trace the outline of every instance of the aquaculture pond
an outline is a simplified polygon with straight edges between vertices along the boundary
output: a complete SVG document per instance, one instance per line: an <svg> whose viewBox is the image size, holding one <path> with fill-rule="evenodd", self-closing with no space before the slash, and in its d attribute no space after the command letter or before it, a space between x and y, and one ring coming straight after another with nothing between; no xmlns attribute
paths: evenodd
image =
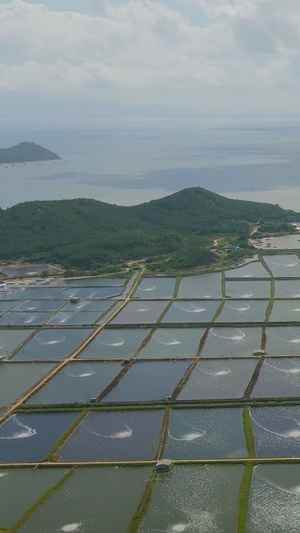
<svg viewBox="0 0 300 533"><path fill-rule="evenodd" d="M59 451L60 460L65 461L124 461L154 459L157 454L161 424L164 411L162 408L157 410L134 410L93 412L88 414L83 420Z"/></svg>
<svg viewBox="0 0 300 533"><path fill-rule="evenodd" d="M172 533L180 532L189 533L227 533L236 531L238 508L239 492L244 469L243 465L198 465L194 466L176 466L169 472L160 474L158 478L155 491L150 510L141 528L141 533L165 532Z"/></svg>
<svg viewBox="0 0 300 533"><path fill-rule="evenodd" d="M180 283L177 298L185 299L192 298L200 299L203 298L213 298L218 299L222 297L222 293L221 280L222 278L221 273L213 273L209 274L205 274L196 276L191 276L183 277Z"/></svg>
<svg viewBox="0 0 300 533"><path fill-rule="evenodd" d="M299 258L295 255L265 255L264 260L267 265L271 271L274 277L285 277L289 278L296 277L300 277L300 263Z"/></svg>
<svg viewBox="0 0 300 533"><path fill-rule="evenodd" d="M240 359L234 360L210 360L199 361L185 385L177 397L178 400L225 399L235 399L242 398L251 379L253 373L257 364L257 360Z"/></svg>
<svg viewBox="0 0 300 533"><path fill-rule="evenodd" d="M69 364L58 374L53 378L41 389L36 394L31 397L27 403L32 405L39 404L45 405L50 404L79 403L88 403L91 398L97 398L100 394L111 382L115 378L122 368L121 364L116 362L109 363L101 362L75 362Z"/></svg>
<svg viewBox="0 0 300 533"><path fill-rule="evenodd" d="M249 411L255 443L256 455L259 457L279 457L300 456L300 406L275 406L273 407L250 407Z"/></svg>
<svg viewBox="0 0 300 533"><path fill-rule="evenodd" d="M162 313L165 309L168 303L167 301L147 301L143 302L137 301L130 301L120 312L112 321L111 324L155 324Z"/></svg>
<svg viewBox="0 0 300 533"><path fill-rule="evenodd" d="M0 356L7 356L26 340L33 332L35 330L25 329L10 329L4 330L6 329L0 329Z"/></svg>
<svg viewBox="0 0 300 533"><path fill-rule="evenodd" d="M0 405L7 405L12 403L42 378L54 365L47 363L36 363L32 364L28 363L10 363L1 363L0 372Z"/></svg>
<svg viewBox="0 0 300 533"><path fill-rule="evenodd" d="M40 311L54 312L61 308L64 304L64 302L52 299L45 299L41 300L32 300L24 301L13 310L20 312L19 311L25 312Z"/></svg>
<svg viewBox="0 0 300 533"><path fill-rule="evenodd" d="M300 301L281 300L279 301L274 301L273 304L271 315L269 319L270 322L299 322L300 318Z"/></svg>
<svg viewBox="0 0 300 533"><path fill-rule="evenodd" d="M9 277L35 276L41 274L42 272L46 272L50 274L54 273L57 269L47 264L29 264L31 265L17 266L14 265L10 266L4 266L0 268L0 271Z"/></svg>
<svg viewBox="0 0 300 533"><path fill-rule="evenodd" d="M232 278L266 278L271 277L269 273L259 261L254 261L256 262L251 262L247 264L237 268L231 269L225 271L225 277L229 279Z"/></svg>
<svg viewBox="0 0 300 533"><path fill-rule="evenodd" d="M300 355L300 327L297 326L293 327L287 327L267 327L266 330L266 352L270 355Z"/></svg>
<svg viewBox="0 0 300 533"><path fill-rule="evenodd" d="M0 490L1 494L0 503L0 529L7 529L13 527L22 517L47 491L61 480L68 471L63 468L46 468L40 467L37 469L22 468L0 469Z"/></svg>
<svg viewBox="0 0 300 533"><path fill-rule="evenodd" d="M103 402L127 402L164 400L171 396L176 386L190 365L190 361L160 361L158 362L136 362L129 370L121 380L109 394L104 398Z"/></svg>
<svg viewBox="0 0 300 533"><path fill-rule="evenodd" d="M274 297L277 298L300 298L300 281L298 280L275 280L275 292Z"/></svg>
<svg viewBox="0 0 300 533"><path fill-rule="evenodd" d="M164 328L166 329L159 328L154 333L150 340L139 354L138 358L163 358L186 357L195 357L198 351L200 341L205 331L205 328Z"/></svg>
<svg viewBox="0 0 300 533"><path fill-rule="evenodd" d="M0 326L16 326L41 325L45 323L49 320L52 315L52 312L23 312L9 311L0 318Z"/></svg>
<svg viewBox="0 0 300 533"><path fill-rule="evenodd" d="M63 307L63 312L82 311L98 311L103 312L109 309L115 302L111 300L80 300L77 302L69 303Z"/></svg>
<svg viewBox="0 0 300 533"><path fill-rule="evenodd" d="M48 323L50 325L91 325L97 322L100 317L102 313L98 311L72 311L68 312L60 311L50 319Z"/></svg>
<svg viewBox="0 0 300 533"><path fill-rule="evenodd" d="M21 301L20 302L16 301L12 302L13 301L1 301L0 299L0 314L4 314L3 313L16 307L19 305Z"/></svg>
<svg viewBox="0 0 300 533"><path fill-rule="evenodd" d="M237 323L248 322L261 322L265 321L266 309L268 305L268 301L246 300L227 300L224 305L220 314L216 319L216 322L233 322Z"/></svg>
<svg viewBox="0 0 300 533"><path fill-rule="evenodd" d="M300 358L269 358L264 361L251 395L254 398L291 397L300 397Z"/></svg>
<svg viewBox="0 0 300 533"><path fill-rule="evenodd" d="M176 278L159 277L150 277L148 278L143 278L143 279L134 293L134 297L142 299L169 299L173 297L174 290Z"/></svg>
<svg viewBox="0 0 300 533"><path fill-rule="evenodd" d="M2 463L9 462L30 462L41 461L50 450L55 443L66 431L78 416L78 412L65 412L61 413L38 413L28 414L22 413L14 415L0 425L0 457Z"/></svg>
<svg viewBox="0 0 300 533"><path fill-rule="evenodd" d="M272 464L270 465L258 465L253 470L252 482L249 502L247 528L247 533L269 533L273 532L280 533L299 533L300 508L300 465L298 464Z"/></svg>
<svg viewBox="0 0 300 533"><path fill-rule="evenodd" d="M62 359L68 357L80 344L84 342L93 331L93 329L65 329L61 328L57 329L44 329L40 331L16 353L13 360L41 360Z"/></svg>
<svg viewBox="0 0 300 533"><path fill-rule="evenodd" d="M242 328L238 328L234 327L230 328L220 327L214 327L209 330L208 338L202 351L202 356L206 357L215 356L249 356L261 348L261 342L262 332L261 328L256 327Z"/></svg>
<svg viewBox="0 0 300 533"><path fill-rule="evenodd" d="M79 298L86 299L98 299L107 298L119 295L123 289L122 287L85 287L75 288L76 287L64 290L56 298L65 299Z"/></svg>
<svg viewBox="0 0 300 533"><path fill-rule="evenodd" d="M119 468L108 467L104 468L86 468L76 470L54 494L48 499L43 504L27 521L21 529L21 533L53 533L62 532L95 533L120 533L126 531L144 490L152 471L150 467Z"/></svg>
<svg viewBox="0 0 300 533"><path fill-rule="evenodd" d="M129 358L133 356L133 355L150 332L150 329L146 329L142 328L138 329L133 329L105 329L98 334L97 336L81 354L79 357L83 359L90 359L88 358L96 359L101 358L99 359Z"/></svg>
<svg viewBox="0 0 300 533"><path fill-rule="evenodd" d="M126 278L113 278L91 277L89 278L67 279L59 283L58 282L58 286L63 287L116 287L121 287L126 282Z"/></svg>
<svg viewBox="0 0 300 533"><path fill-rule="evenodd" d="M232 281L226 280L225 287L226 296L232 298L238 298L242 299L249 298L269 298L270 294L271 286L270 281L263 281L265 280L257 281L252 280L244 281Z"/></svg>
<svg viewBox="0 0 300 533"><path fill-rule="evenodd" d="M45 287L31 288L27 287L29 288L24 288L12 293L6 294L0 296L4 300L15 300L13 299L21 300L34 299L32 300L38 299L42 299L51 298L54 296L58 295L61 289L57 288Z"/></svg>
<svg viewBox="0 0 300 533"><path fill-rule="evenodd" d="M222 301L212 301L208 300L200 301L201 300L196 301L182 300L173 302L171 306L165 315L162 319L162 323L193 323L210 322L213 318L221 302Z"/></svg>
<svg viewBox="0 0 300 533"><path fill-rule="evenodd" d="M242 408L224 408L220 409L216 408L212 409L204 408L206 409L172 409L169 422L168 433L163 456L169 459L202 459L244 457L248 456L243 427Z"/></svg>

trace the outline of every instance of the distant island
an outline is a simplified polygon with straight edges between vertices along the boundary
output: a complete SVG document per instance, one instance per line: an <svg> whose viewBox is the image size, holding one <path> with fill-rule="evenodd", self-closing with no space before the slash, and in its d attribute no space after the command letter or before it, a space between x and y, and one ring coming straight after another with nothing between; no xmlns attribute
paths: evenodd
<svg viewBox="0 0 300 533"><path fill-rule="evenodd" d="M247 242L250 234L257 238L265 232L278 233L291 233L296 231L290 223L300 218L299 214L271 204L228 199L199 187L186 189L161 199L135 206L127 207L107 204L100 201L85 199L46 201L32 201L19 204L5 210L0 209L0 261L20 261L59 264L68 270L90 270L94 271L126 268L128 262L145 259L148 271L176 271L238 259L243 254L255 249Z"/></svg>
<svg viewBox="0 0 300 533"><path fill-rule="evenodd" d="M7 149L0 149L0 164L7 164L20 163L42 161L48 161L61 159L58 155L43 147L31 142L23 142Z"/></svg>

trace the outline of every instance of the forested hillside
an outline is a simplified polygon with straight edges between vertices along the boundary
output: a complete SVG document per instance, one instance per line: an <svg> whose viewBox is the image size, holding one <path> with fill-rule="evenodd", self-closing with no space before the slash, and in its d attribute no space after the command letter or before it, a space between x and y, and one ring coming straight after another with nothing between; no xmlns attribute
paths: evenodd
<svg viewBox="0 0 300 533"><path fill-rule="evenodd" d="M19 259L60 263L67 267L89 268L95 265L110 264L132 259L178 253L183 249L196 247L205 249L212 235L228 233L237 235L242 239L248 236L250 225L258 220L265 221L279 221L284 225L297 217L293 211L282 210L279 206L228 199L200 188L190 188L161 199L131 207L123 207L85 199L53 201L37 201L22 203L5 210L0 210L0 260L14 260ZM209 260L206 254L205 262Z"/></svg>
<svg viewBox="0 0 300 533"><path fill-rule="evenodd" d="M28 142L24 142L10 148L4 149L0 149L0 164L5 164L39 161L56 160L61 158L56 154L34 143Z"/></svg>

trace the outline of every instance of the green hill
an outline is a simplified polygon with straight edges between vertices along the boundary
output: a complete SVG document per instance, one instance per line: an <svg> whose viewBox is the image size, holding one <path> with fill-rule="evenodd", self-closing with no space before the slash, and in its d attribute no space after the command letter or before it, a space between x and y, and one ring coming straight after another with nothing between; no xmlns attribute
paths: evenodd
<svg viewBox="0 0 300 533"><path fill-rule="evenodd" d="M276 205L242 201L229 199L201 188L186 189L162 199L130 207L124 207L86 199L50 201L35 201L22 203L5 210L0 210L0 260L13 260L20 259L61 263L67 267L89 268L95 265L111 264L127 260L169 254L178 254L185 250L206 249L213 235L229 233L244 241L248 237L250 225L256 221L278 223L284 228L288 228L287 223L297 218L297 214L283 209ZM212 258L206 257L205 261L209 262Z"/></svg>
<svg viewBox="0 0 300 533"><path fill-rule="evenodd" d="M40 161L57 160L61 158L56 154L34 143L28 142L24 142L7 149L0 149L0 164L5 164L18 163Z"/></svg>

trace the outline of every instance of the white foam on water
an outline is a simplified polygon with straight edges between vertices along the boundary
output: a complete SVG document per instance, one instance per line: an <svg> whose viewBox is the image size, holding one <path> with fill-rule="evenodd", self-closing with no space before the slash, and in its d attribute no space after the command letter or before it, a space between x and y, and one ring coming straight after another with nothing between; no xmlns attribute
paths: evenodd
<svg viewBox="0 0 300 533"><path fill-rule="evenodd" d="M183 434L181 437L174 437L168 430L168 434L169 436L172 440L181 441L193 441L198 439L202 437L207 433L205 432L207 431L203 430L196 432L191 432Z"/></svg>
<svg viewBox="0 0 300 533"><path fill-rule="evenodd" d="M272 335L274 336L270 335L276 339L287 343L300 344L300 338L296 338L292 339L289 340L278 337L274 335Z"/></svg>
<svg viewBox="0 0 300 533"><path fill-rule="evenodd" d="M242 311L240 312L246 311L250 309L250 305L249 305L242 307L234 307L229 305L225 305L227 306L225 307L233 310Z"/></svg>
<svg viewBox="0 0 300 533"><path fill-rule="evenodd" d="M142 308L134 309L135 312L144 312L149 311L149 308L145 307L140 307Z"/></svg>
<svg viewBox="0 0 300 533"><path fill-rule="evenodd" d="M126 428L125 430L114 433L111 435L106 435L100 434L93 430L87 427L83 424L81 425L88 431L99 437L106 438L117 439L130 438L133 432L133 431L128 425L124 424L122 425Z"/></svg>
<svg viewBox="0 0 300 533"><path fill-rule="evenodd" d="M269 362L265 361L263 365L268 366L275 369L275 370L279 370L281 372L289 374L295 374L300 373L300 365L297 365L297 363L292 363L297 366L287 369L284 369L279 367L275 365L270 364Z"/></svg>
<svg viewBox="0 0 300 533"><path fill-rule="evenodd" d="M59 529L59 531L61 531L65 533L71 533L79 531L80 528L82 524L81 522L77 522L79 523L74 523L68 524Z"/></svg>
<svg viewBox="0 0 300 533"><path fill-rule="evenodd" d="M30 317L25 320L24 319L24 324L29 324L33 322L33 321L36 317L36 315L31 315Z"/></svg>
<svg viewBox="0 0 300 533"><path fill-rule="evenodd" d="M252 293L246 293L244 294L239 295L240 298L250 298L255 295Z"/></svg>
<svg viewBox="0 0 300 533"><path fill-rule="evenodd" d="M90 371L92 372L88 372L77 374L73 374L68 372L64 372L69 376L75 378L84 378L89 377L96 374L95 373L94 371Z"/></svg>
<svg viewBox="0 0 300 533"><path fill-rule="evenodd" d="M10 435L11 436L0 437L1 440L11 440L27 438L34 436L37 432L36 430L30 427L23 424L17 419L17 415L13 415L10 419L5 422L4 424L9 422L10 421L14 422L21 430L15 432Z"/></svg>
<svg viewBox="0 0 300 533"><path fill-rule="evenodd" d="M246 334L240 330L238 330L238 334L234 335L219 335L213 331L217 328L212 328L211 330L211 334L218 338L230 340L237 341L243 340L245 338Z"/></svg>
<svg viewBox="0 0 300 533"><path fill-rule="evenodd" d="M40 341L40 336L36 336L35 339L38 343L46 346L47 345L52 345L60 343L66 340L66 337L56 334L54 338L50 340L45 341L43 338Z"/></svg>
<svg viewBox="0 0 300 533"><path fill-rule="evenodd" d="M278 435L276 436L287 438L291 437L292 438L296 438L300 437L300 422L298 422L295 418L289 417L282 415L277 416L278 420L284 418L290 420L291 420L296 423L297 428L288 430L281 432L277 432L267 428L261 424L258 423L254 418L251 412L251 410L249 410L249 414L252 421L259 427L265 431L271 434Z"/></svg>
<svg viewBox="0 0 300 533"><path fill-rule="evenodd" d="M296 308L292 309L287 309L290 311L296 312L300 312L300 308Z"/></svg>
<svg viewBox="0 0 300 533"><path fill-rule="evenodd" d="M8 472L0 472L0 478L3 478L7 476L8 474Z"/></svg>
<svg viewBox="0 0 300 533"><path fill-rule="evenodd" d="M189 526L191 524L187 523L189 524L180 523L177 523L170 527L167 531L167 533L181 533L185 531Z"/></svg>
<svg viewBox="0 0 300 533"><path fill-rule="evenodd" d="M198 367L200 371L208 375L215 377L215 376L219 376L226 375L231 373L231 369L227 368L221 368L221 370L211 371L204 370L204 369L199 366L200 367Z"/></svg>
<svg viewBox="0 0 300 533"><path fill-rule="evenodd" d="M182 343L174 336L167 333L165 333L163 337L163 339L157 339L157 341L158 343L166 346L169 346L178 345Z"/></svg>
<svg viewBox="0 0 300 533"><path fill-rule="evenodd" d="M284 487L273 482L268 479L261 476L255 471L255 475L258 479L264 483L282 492L295 495L300 496L300 485L297 485L288 489L289 488Z"/></svg>
<svg viewBox="0 0 300 533"><path fill-rule="evenodd" d="M151 287L144 288L140 287L139 288L138 290L145 292L153 291L156 290L156 286L154 285Z"/></svg>
<svg viewBox="0 0 300 533"><path fill-rule="evenodd" d="M4 348L5 347L5 343L1 344L0 345L0 350Z"/></svg>
<svg viewBox="0 0 300 533"><path fill-rule="evenodd" d="M280 263L273 261L269 259L268 262L275 265L284 267L288 267L288 268L297 266L298 264L297 262L289 263Z"/></svg>
<svg viewBox="0 0 300 533"><path fill-rule="evenodd" d="M192 313L198 313L206 311L206 308L200 307L198 307L195 305L190 306L190 307L182 305L176 304L175 303L175 307L176 307L181 310L185 312Z"/></svg>

